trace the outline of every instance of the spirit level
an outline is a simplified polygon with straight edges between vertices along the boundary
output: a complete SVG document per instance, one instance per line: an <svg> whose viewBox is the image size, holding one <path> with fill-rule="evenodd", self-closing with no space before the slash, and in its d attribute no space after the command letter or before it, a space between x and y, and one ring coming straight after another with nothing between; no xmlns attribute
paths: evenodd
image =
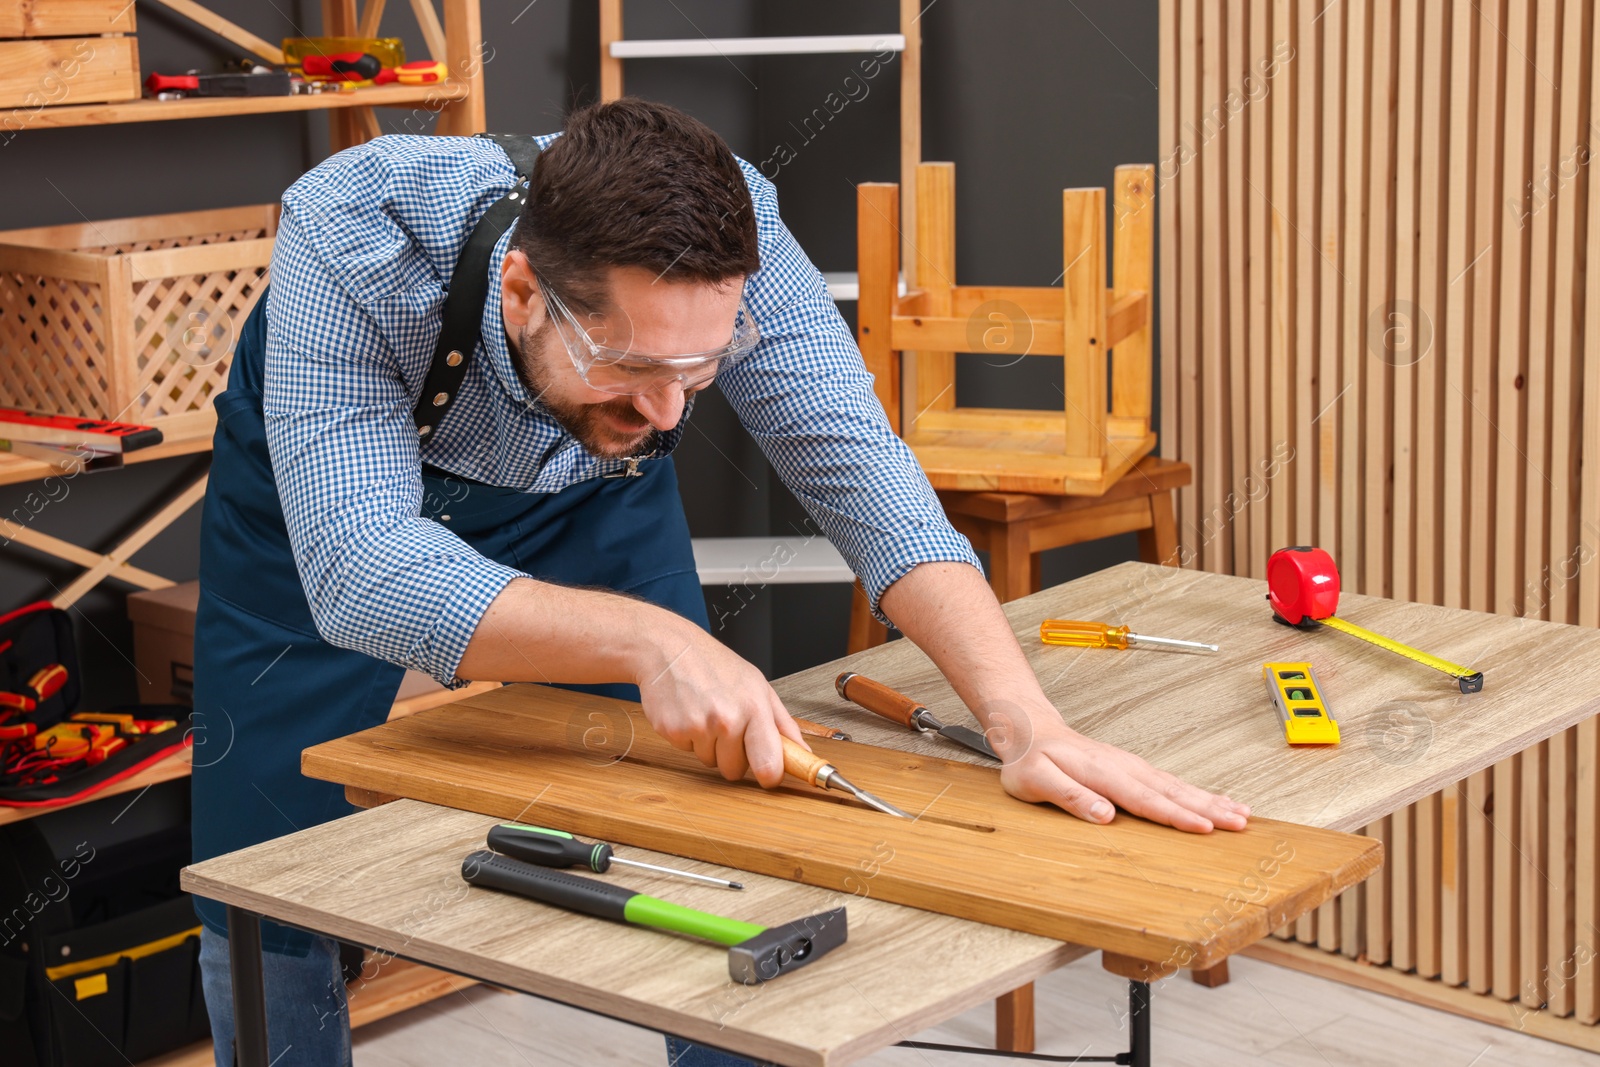
<svg viewBox="0 0 1600 1067"><path fill-rule="evenodd" d="M1482 672L1441 658L1383 636L1335 616L1340 590L1340 578L1332 557L1323 549L1305 546L1276 550L1268 560L1269 601L1279 622L1304 629L1324 625L1456 678L1461 693L1481 692L1484 680Z"/></svg>
<svg viewBox="0 0 1600 1067"><path fill-rule="evenodd" d="M1315 676L1309 663L1265 663L1263 673L1271 700L1283 723L1287 742L1291 745L1337 745L1340 741L1338 724L1331 716L1321 695Z"/></svg>

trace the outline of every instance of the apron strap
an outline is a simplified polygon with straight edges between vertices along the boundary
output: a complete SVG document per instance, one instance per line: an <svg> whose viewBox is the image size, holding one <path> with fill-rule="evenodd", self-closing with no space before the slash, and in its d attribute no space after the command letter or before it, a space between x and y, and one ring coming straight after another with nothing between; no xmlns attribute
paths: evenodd
<svg viewBox="0 0 1600 1067"><path fill-rule="evenodd" d="M441 312L442 329L413 414L419 438L425 438L434 432L456 397L467 370L467 364L478 342L488 287L487 267L498 240L515 221L527 197L534 163L541 150L531 135L497 134L477 134L494 141L505 151L523 180L487 210L474 227L456 261Z"/></svg>

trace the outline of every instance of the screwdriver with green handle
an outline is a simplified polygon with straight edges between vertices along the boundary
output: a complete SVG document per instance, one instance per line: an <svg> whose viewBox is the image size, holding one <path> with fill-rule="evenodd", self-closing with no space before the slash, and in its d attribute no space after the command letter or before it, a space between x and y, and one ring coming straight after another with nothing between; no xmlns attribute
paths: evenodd
<svg viewBox="0 0 1600 1067"><path fill-rule="evenodd" d="M567 832L541 827L505 822L494 827L487 834L487 845L496 852L545 867L557 868L586 867L598 873L605 873L613 863L679 877L729 889L742 890L742 883L615 856L611 844L584 842Z"/></svg>

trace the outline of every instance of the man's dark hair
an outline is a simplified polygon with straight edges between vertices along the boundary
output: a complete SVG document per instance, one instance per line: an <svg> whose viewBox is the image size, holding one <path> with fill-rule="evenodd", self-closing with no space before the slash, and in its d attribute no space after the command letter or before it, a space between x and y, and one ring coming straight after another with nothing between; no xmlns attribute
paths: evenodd
<svg viewBox="0 0 1600 1067"><path fill-rule="evenodd" d="M746 180L729 146L705 124L668 105L630 98L581 108L570 115L563 134L537 157L530 195L520 215L511 246L524 252L534 270L573 310L604 311L606 301L605 272L610 267L641 266L667 281L717 283L755 272L759 265L756 222Z"/></svg>

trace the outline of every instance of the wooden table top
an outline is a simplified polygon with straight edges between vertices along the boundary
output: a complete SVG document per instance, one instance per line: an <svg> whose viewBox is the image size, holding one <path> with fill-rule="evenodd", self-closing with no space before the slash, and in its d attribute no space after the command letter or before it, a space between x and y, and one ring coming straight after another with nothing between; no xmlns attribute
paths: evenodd
<svg viewBox="0 0 1600 1067"><path fill-rule="evenodd" d="M791 1067L821 1067L849 1063L1065 965L1089 950L1047 939L876 900L865 871L857 893L842 893L624 846L617 855L740 879L747 888L739 893L629 870L624 884L687 905L771 926L844 904L848 907L849 941L827 956L766 986L742 987L729 981L725 948L569 913L464 884L459 874L462 857L482 846L492 820L480 815L401 800L186 869L183 888L362 945Z"/></svg>
<svg viewBox="0 0 1600 1067"><path fill-rule="evenodd" d="M1336 631L1299 631L1273 621L1263 581L1127 562L1005 605L1024 651L1050 698L1070 725L1088 735L1136 752L1162 768L1251 805L1256 815L1351 832L1600 712L1600 630L1345 594L1338 615L1387 637L1485 672L1484 691L1464 696L1450 677ZM895 642L773 682L791 713L846 730L854 740L980 764L989 762L935 735L918 735L840 700L832 682L845 669L884 682L926 704L947 724L978 725L931 662L909 641ZM1343 737L1337 748L1290 748L1268 700L1261 665L1278 661L1310 661ZM1037 629L1044 618L1086 619L1129 625L1135 633L1218 643L1220 652L1193 654L1150 649L1086 650L1043 645Z"/></svg>

